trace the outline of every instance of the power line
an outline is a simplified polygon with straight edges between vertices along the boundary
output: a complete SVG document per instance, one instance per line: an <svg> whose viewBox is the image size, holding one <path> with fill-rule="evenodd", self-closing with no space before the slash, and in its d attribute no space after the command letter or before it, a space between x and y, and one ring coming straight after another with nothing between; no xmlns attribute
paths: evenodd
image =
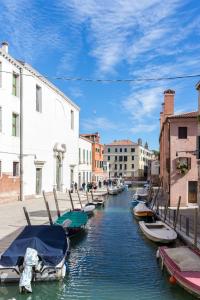
<svg viewBox="0 0 200 300"><path fill-rule="evenodd" d="M180 75L167 77L163 77L143 78L131 78L111 79L106 79L90 78L78 77L54 76L48 76L27 74L23 74L23 76L35 77L39 78L43 79L42 78L50 80L55 80L74 81L84 82L109 83L120 83L139 82L147 82L160 81L169 80L184 79L195 78L200 77L200 74L184 75ZM5 73L12 74L12 72L5 71L1 70L0 73Z"/></svg>

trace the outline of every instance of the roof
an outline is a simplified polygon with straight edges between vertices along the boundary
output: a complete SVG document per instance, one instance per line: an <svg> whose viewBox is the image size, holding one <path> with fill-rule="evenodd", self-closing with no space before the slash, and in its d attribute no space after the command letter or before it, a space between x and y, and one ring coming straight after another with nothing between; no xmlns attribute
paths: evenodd
<svg viewBox="0 0 200 300"><path fill-rule="evenodd" d="M92 144L94 144L92 143L94 142L80 134L79 137L80 138L83 140L84 140Z"/></svg>
<svg viewBox="0 0 200 300"><path fill-rule="evenodd" d="M78 106L69 98L52 83L37 71L31 66L28 64L22 61L15 59L7 53L5 52L0 48L0 55L2 55L2 56L16 67L19 68L17 69L23 68L30 72L33 75L39 80L40 80L47 85L62 97L69 103L73 106L78 110L80 110L80 107Z"/></svg>
<svg viewBox="0 0 200 300"><path fill-rule="evenodd" d="M198 111L194 111L192 112L188 112L180 114L168 116L169 119L173 119L186 118L196 118L198 115Z"/></svg>
<svg viewBox="0 0 200 300"><path fill-rule="evenodd" d="M113 146L115 145L118 146L116 145L121 146L127 146L131 145L134 146L135 144L135 146L139 144L133 142L130 140L115 140L111 143L106 145Z"/></svg>

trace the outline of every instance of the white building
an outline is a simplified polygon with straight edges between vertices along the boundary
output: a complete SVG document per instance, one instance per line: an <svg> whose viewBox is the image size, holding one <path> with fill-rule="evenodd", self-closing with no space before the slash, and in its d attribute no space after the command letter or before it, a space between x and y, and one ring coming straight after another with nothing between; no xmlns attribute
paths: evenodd
<svg viewBox="0 0 200 300"><path fill-rule="evenodd" d="M79 138L79 164L78 183L78 187L81 188L83 183L87 184L87 183L92 181L92 141L89 140L81 136Z"/></svg>
<svg viewBox="0 0 200 300"><path fill-rule="evenodd" d="M152 152L148 148L147 142L143 147L141 139L138 139L138 143L133 142L129 140L116 140L109 144L105 145L104 150L104 161L109 162L109 168L110 178L122 177L125 178L132 178L147 177L148 162L152 159Z"/></svg>
<svg viewBox="0 0 200 300"><path fill-rule="evenodd" d="M61 191L69 187L72 181L78 181L78 154L79 132L79 107L75 104L57 88L29 65L25 63L17 61L8 54L8 47L5 42L0 49L0 155L0 196L4 197L13 195L16 199L19 194L19 162L20 144L20 88L22 89L23 103L23 136L21 140L23 140L24 180L24 196L40 194L43 189L48 192L55 188ZM24 73L20 78L20 72Z"/></svg>

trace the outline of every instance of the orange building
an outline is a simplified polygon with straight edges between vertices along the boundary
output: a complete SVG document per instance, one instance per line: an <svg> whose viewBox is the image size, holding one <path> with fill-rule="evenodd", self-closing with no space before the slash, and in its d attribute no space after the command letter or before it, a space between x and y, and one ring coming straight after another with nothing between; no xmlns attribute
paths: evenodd
<svg viewBox="0 0 200 300"><path fill-rule="evenodd" d="M92 181L96 182L97 183L104 180L103 161L104 146L100 143L100 136L98 132L97 133L87 134L81 134L81 136L91 141L92 141Z"/></svg>

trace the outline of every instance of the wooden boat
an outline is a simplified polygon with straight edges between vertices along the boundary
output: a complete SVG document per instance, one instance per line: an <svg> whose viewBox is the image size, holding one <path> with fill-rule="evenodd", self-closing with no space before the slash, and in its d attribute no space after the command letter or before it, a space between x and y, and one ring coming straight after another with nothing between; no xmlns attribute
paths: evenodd
<svg viewBox="0 0 200 300"><path fill-rule="evenodd" d="M55 224L56 225L61 225L67 232L69 237L73 237L75 235L80 233L85 230L85 227L87 223L88 219L87 213L82 211L78 209L79 210L75 210L64 213L64 214L56 219Z"/></svg>
<svg viewBox="0 0 200 300"><path fill-rule="evenodd" d="M66 269L65 260L66 262L66 257L69 253L69 241L64 230L61 226L37 225L30 225L25 227L21 233L17 237L8 248L1 256L0 261L0 282L13 282L20 281L20 289L30 292L32 291L31 286L31 281L33 277L35 281L42 281L57 280L63 278L65 275Z"/></svg>
<svg viewBox="0 0 200 300"><path fill-rule="evenodd" d="M167 270L173 277L174 282L176 282L186 290L190 293L200 298L200 252L189 247L183 247L169 248L165 246L161 246L163 247L159 247L157 255L161 260L162 266L165 266Z"/></svg>
<svg viewBox="0 0 200 300"><path fill-rule="evenodd" d="M151 223L147 223L143 221L140 221L139 224L140 227L145 236L149 239L155 242L164 243L169 243L177 239L177 233L169 226L163 222L162 221L158 221Z"/></svg>
<svg viewBox="0 0 200 300"><path fill-rule="evenodd" d="M140 203L134 207L133 210L134 216L137 218L149 217L153 217L154 213L153 211L146 206L146 204L142 203Z"/></svg>
<svg viewBox="0 0 200 300"><path fill-rule="evenodd" d="M131 206L133 207L137 206L140 202L141 203L145 204L146 202L142 200L132 200L131 202Z"/></svg>

